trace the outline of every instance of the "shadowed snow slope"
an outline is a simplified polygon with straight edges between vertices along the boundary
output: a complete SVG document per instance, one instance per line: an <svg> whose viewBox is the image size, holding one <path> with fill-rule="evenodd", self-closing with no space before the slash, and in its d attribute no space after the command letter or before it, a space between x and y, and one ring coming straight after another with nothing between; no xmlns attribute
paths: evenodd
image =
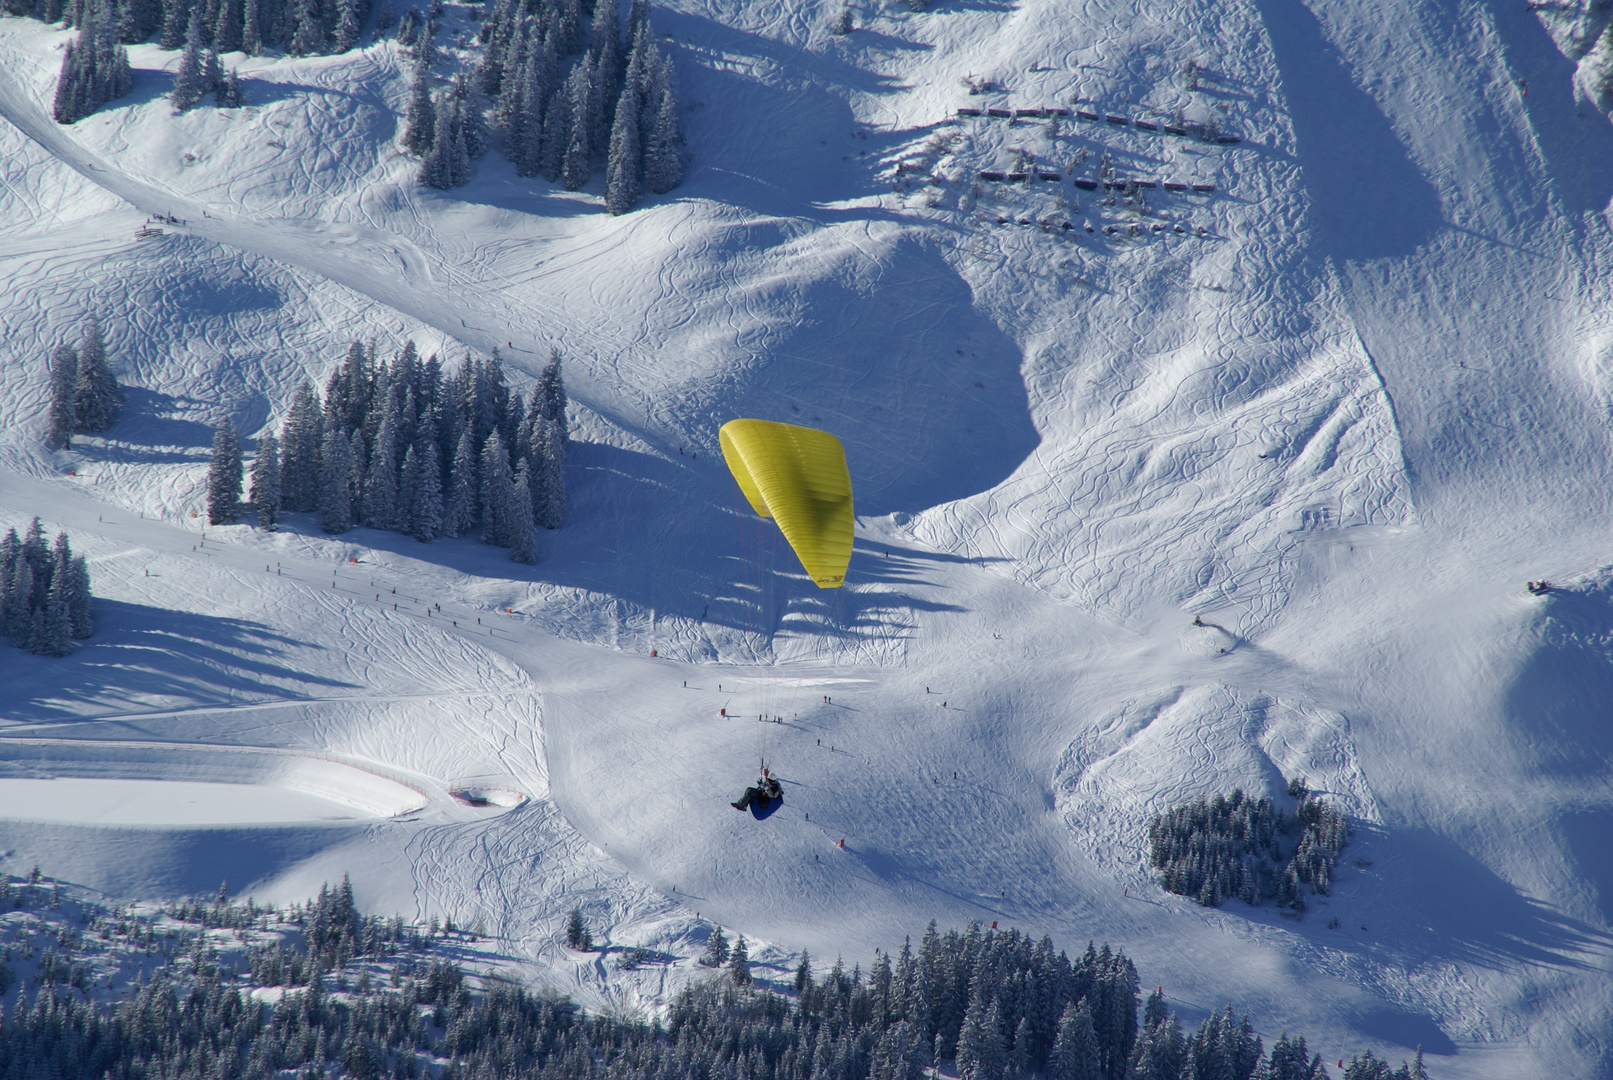
<svg viewBox="0 0 1613 1080"><path fill-rule="evenodd" d="M96 578L99 632L66 661L0 650L5 738L51 739L66 761L112 760L141 740L350 769L420 794L420 808L357 826L139 829L13 821L0 826L9 855L128 894L233 887L287 899L349 869L367 907L484 921L509 961L596 1004L654 1005L690 974L686 961L623 972L558 947L564 913L580 904L603 942L689 957L713 920L764 940L772 964L799 948L863 959L938 921L1002 920L1076 950L1093 936L1122 946L1190 1021L1232 999L1266 1037L1301 1030L1325 1058L1426 1047L1437 1076L1609 1075L1613 912L1609 564L1613 126L1574 96L1575 67L1523 6L1370 0L952 3L870 9L840 38L821 4L674 0L653 16L676 55L691 159L683 185L619 218L602 213L598 178L579 194L520 179L496 154L453 193L424 190L395 142L409 66L389 41L334 58L236 57L253 104L172 115L164 97L177 55L134 47L136 93L65 129L47 118L64 33L27 20L0 19L0 523L68 528ZM302 377L321 379L354 337L446 356L500 347L520 386L559 348L574 404L570 518L529 569L468 538L431 545L363 528L332 538L296 514L274 535L197 519L212 426L229 416L251 437L277 423ZM1174 802L1233 789L1276 795L1296 773L1340 802L1356 827L1332 890L1298 920L1234 903L1210 910L1157 888L1139 850L1149 816ZM738 415L823 426L845 440L861 516L846 589L819 593L744 506L719 458L717 428ZM103 319L130 407L109 435L44 449L45 359L93 311ZM764 757L785 779L785 805L763 824L727 807ZM958 110L1078 109L1129 121L955 115ZM144 241L133 232L158 212L185 220ZM444 37L442 77L468 62ZM452 793L518 793L490 808ZM1536 599L1523 580L1572 583Z"/></svg>

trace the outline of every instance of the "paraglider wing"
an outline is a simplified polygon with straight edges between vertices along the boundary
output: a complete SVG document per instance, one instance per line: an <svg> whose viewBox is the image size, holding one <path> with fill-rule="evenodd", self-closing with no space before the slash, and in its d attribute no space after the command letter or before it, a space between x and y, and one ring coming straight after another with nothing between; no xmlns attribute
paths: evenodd
<svg viewBox="0 0 1613 1080"><path fill-rule="evenodd" d="M842 586L853 547L854 518L851 485L842 444L835 436L820 430L763 420L743 419L727 422L718 432L724 459L756 514L774 519L809 576L822 589Z"/></svg>

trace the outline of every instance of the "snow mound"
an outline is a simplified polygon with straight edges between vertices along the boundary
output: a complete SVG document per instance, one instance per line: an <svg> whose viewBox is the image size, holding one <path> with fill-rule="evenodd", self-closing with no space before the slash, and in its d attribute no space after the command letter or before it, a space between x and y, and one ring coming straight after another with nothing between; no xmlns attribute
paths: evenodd
<svg viewBox="0 0 1613 1080"><path fill-rule="evenodd" d="M519 806L528 800L523 792L509 788L477 786L461 786L450 790L453 797L466 805L477 808L487 808L505 810Z"/></svg>

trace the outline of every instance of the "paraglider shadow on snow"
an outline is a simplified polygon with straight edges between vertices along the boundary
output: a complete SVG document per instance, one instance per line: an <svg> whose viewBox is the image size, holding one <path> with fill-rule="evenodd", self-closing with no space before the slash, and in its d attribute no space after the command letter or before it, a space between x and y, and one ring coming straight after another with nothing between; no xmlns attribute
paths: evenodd
<svg viewBox="0 0 1613 1080"><path fill-rule="evenodd" d="M1321 23L1304 4L1285 0L1256 0L1282 78L1307 189L1329 253L1349 261L1408 255L1430 240L1443 223L1437 192L1407 154L1407 149L1374 99L1358 86L1345 58L1326 38Z"/></svg>
<svg viewBox="0 0 1613 1080"><path fill-rule="evenodd" d="M312 690L356 689L357 685L314 675L283 657L303 644L252 622L98 598L95 602L95 633L66 658L40 662L8 647L0 653L0 674L7 686L5 714L10 721L81 723L126 702L171 700L225 704L256 696L275 698L305 695Z"/></svg>

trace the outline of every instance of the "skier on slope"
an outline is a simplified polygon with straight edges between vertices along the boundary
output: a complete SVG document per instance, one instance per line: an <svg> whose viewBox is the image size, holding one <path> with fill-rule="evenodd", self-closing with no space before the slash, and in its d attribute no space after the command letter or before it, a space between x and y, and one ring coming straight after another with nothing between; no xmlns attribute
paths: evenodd
<svg viewBox="0 0 1613 1080"><path fill-rule="evenodd" d="M770 801L782 798L782 789L777 779L770 774L768 768L762 767L760 776L755 785L748 787L740 799L730 804L737 810L744 811L757 799L764 796Z"/></svg>

